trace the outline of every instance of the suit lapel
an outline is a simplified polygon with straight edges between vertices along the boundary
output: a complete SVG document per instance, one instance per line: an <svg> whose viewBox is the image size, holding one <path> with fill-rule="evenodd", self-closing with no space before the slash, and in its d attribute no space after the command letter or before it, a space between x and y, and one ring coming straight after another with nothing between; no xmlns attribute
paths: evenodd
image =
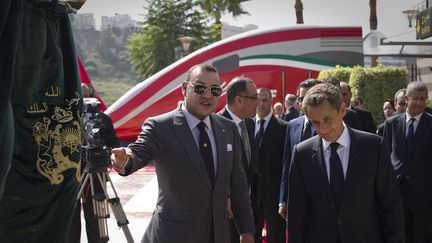
<svg viewBox="0 0 432 243"><path fill-rule="evenodd" d="M321 137L317 136L312 139L315 139L314 146L313 145L312 159L314 167L318 169L319 179L320 183L325 189L330 197L334 201L331 190L326 170L325 162L323 154Z"/></svg>
<svg viewBox="0 0 432 243"><path fill-rule="evenodd" d="M302 118L297 121L298 122L294 124L293 129L294 133L293 135L292 144L296 144L301 142L302 135L303 131L304 123L304 115Z"/></svg>
<svg viewBox="0 0 432 243"><path fill-rule="evenodd" d="M355 134L351 128L347 128L349 132L350 138L350 146L348 164L345 180L344 191L339 212L341 214L346 214L348 209L347 207L344 207L344 205L351 205L349 201L352 197L350 195L353 190L356 177L356 172L362 171L362 165L360 159L360 147Z"/></svg>
<svg viewBox="0 0 432 243"><path fill-rule="evenodd" d="M398 123L396 127L401 129L398 130L399 137L398 142L401 143L402 146L401 146L405 151L406 154L409 154L407 142L406 135L407 128L406 125L406 115L404 112L403 114L396 118Z"/></svg>
<svg viewBox="0 0 432 243"><path fill-rule="evenodd" d="M425 112L424 111L422 115L420 118L418 125L414 134L413 141L414 144L413 149L414 147L413 151L415 151L417 146L416 145L421 143L422 139L420 138L424 136L424 132L427 131L428 122L430 126L430 124L428 121L429 115Z"/></svg>
<svg viewBox="0 0 432 243"><path fill-rule="evenodd" d="M182 113L180 109L175 112L173 122L173 130L176 135L180 145L182 146L189 158L189 160L193 165L199 174L210 188L212 187L206 168L198 147L193 136L188 124L187 123L183 113Z"/></svg>
<svg viewBox="0 0 432 243"><path fill-rule="evenodd" d="M224 151L227 151L227 147L226 132L225 126L215 117L217 116L213 114L209 117L211 118L213 133L214 131L214 136L216 141L217 155L217 168L215 168L217 172L216 175L215 182L215 186L218 182L218 177L221 175L222 171L223 161L226 161L226 157L227 153Z"/></svg>
<svg viewBox="0 0 432 243"><path fill-rule="evenodd" d="M275 129L276 125L277 122L275 117L271 116L269 122L269 123L264 131L263 138L263 139L268 136L270 136L267 134L272 134L272 130Z"/></svg>

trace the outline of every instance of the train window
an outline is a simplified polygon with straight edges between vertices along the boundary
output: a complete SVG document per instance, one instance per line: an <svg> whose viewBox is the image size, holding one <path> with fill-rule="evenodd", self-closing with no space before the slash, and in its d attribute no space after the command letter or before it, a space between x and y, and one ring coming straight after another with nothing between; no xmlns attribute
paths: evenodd
<svg viewBox="0 0 432 243"><path fill-rule="evenodd" d="M221 59L217 60L212 63L213 66L217 68L220 73L224 73L236 70L239 68L239 57L236 53L235 55L231 55Z"/></svg>

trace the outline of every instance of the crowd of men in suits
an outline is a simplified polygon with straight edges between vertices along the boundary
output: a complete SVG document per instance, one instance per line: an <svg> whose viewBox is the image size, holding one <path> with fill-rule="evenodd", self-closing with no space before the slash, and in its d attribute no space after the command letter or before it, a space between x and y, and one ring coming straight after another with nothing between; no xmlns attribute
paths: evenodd
<svg viewBox="0 0 432 243"><path fill-rule="evenodd" d="M147 120L137 141L126 147L113 149L112 159L115 169L122 175L129 175L154 159L159 183L159 196L155 212L141 242L262 242L262 230L265 224L267 242L303 243L308 242L395 242L432 243L432 151L432 116L425 111L428 91L423 82L410 82L403 96L395 95L395 102L405 101L407 109L386 120L383 126L383 137L376 135L376 127L370 112L350 105L352 93L349 85L334 78L323 80L308 79L299 84L295 95L290 94L285 97L285 113L278 103L272 112L273 94L267 87L258 87L248 77L236 77L229 84L226 92L227 104L218 114L214 113L218 99L222 93L218 71L210 65L202 64L191 67L182 86L184 100L174 111Z"/></svg>

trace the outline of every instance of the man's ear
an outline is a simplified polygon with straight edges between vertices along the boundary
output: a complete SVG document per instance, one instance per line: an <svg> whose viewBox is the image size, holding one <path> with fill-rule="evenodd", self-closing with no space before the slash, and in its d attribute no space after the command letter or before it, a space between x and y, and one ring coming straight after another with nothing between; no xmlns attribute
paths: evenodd
<svg viewBox="0 0 432 243"><path fill-rule="evenodd" d="M343 118L345 116L347 112L347 108L344 102L342 101L340 108L340 111L339 111Z"/></svg>
<svg viewBox="0 0 432 243"><path fill-rule="evenodd" d="M183 96L186 96L186 92L187 86L188 85L186 81L183 81L182 84L182 92Z"/></svg>

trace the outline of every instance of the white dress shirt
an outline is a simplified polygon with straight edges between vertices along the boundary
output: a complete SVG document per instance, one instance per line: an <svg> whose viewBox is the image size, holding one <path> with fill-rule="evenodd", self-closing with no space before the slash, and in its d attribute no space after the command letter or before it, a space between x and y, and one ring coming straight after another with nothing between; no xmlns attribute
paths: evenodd
<svg viewBox="0 0 432 243"><path fill-rule="evenodd" d="M199 139L200 131L198 127L197 126L201 121L186 110L186 108L182 104L181 108L189 127L193 135L195 141L198 148L199 150ZM206 125L206 131L210 140L212 148L212 152L215 171L215 176L217 172L217 153L216 142L209 115L204 120L202 120Z"/></svg>
<svg viewBox="0 0 432 243"><path fill-rule="evenodd" d="M256 115L255 122L255 132L254 136L256 137L257 133L258 134L260 127L260 120L262 119L257 116L259 115ZM264 121L265 119L264 127L264 131L263 129L264 133L268 125L272 115L271 111L270 113L263 118Z"/></svg>
<svg viewBox="0 0 432 243"><path fill-rule="evenodd" d="M344 128L342 133L338 139L335 142L339 143L339 148L338 146L337 152L341 161L344 175L344 178L346 178L347 169L348 169L349 156L350 144L351 140L349 134L349 132L344 122L343 124ZM322 146L324 157L327 175L329 182L330 180L330 160L331 150L330 146L331 142L325 141L327 140L322 139Z"/></svg>

